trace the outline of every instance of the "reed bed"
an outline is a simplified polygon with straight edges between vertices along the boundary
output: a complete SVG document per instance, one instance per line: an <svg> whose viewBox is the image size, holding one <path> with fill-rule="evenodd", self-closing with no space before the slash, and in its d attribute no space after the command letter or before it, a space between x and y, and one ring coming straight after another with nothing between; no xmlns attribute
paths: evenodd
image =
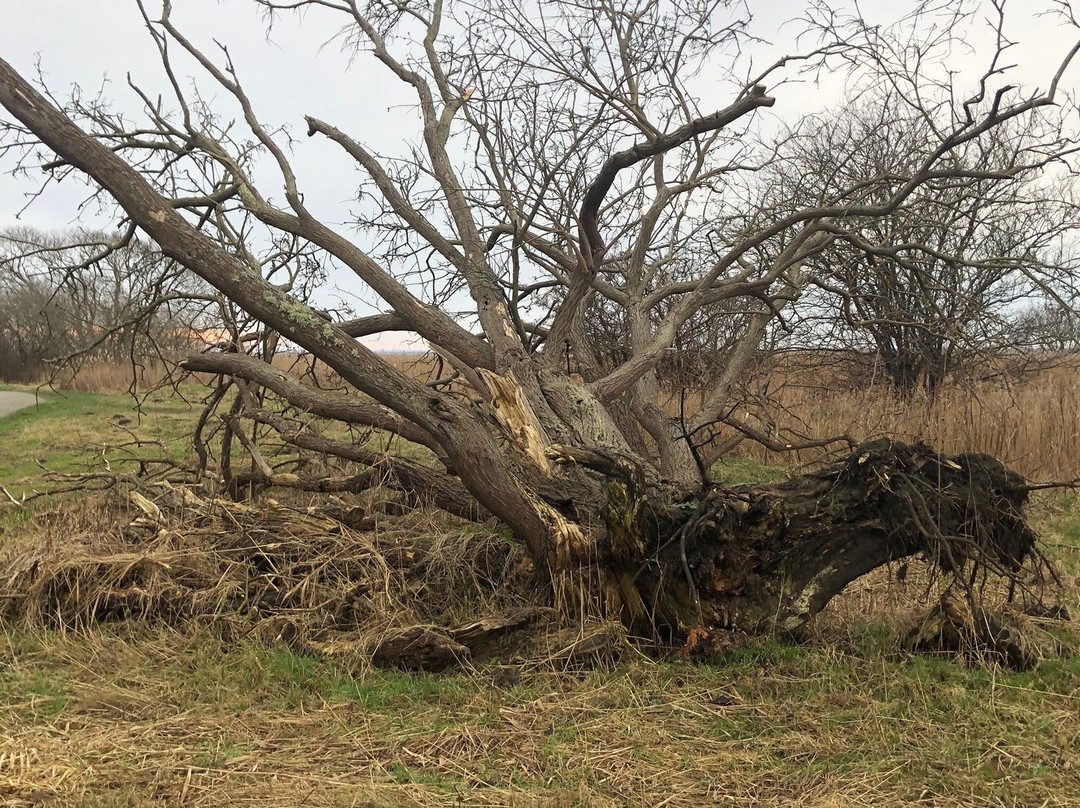
<svg viewBox="0 0 1080 808"><path fill-rule="evenodd" d="M747 374L740 394L744 406L732 415L773 438L797 445L836 436L847 436L857 443L883 437L907 443L923 442L948 455L972 452L990 454L1031 479L1072 479L1080 476L1080 360L1057 360L1036 370L996 369L977 378L959 379L932 394L921 389L902 395L874 374L852 374L851 368L832 364L802 366L782 363ZM848 445L838 441L831 450L820 448L777 453L747 439L734 450L733 455L792 470L807 468L846 450ZM670 414L692 414L700 404L701 393L692 388L667 393L662 404ZM721 437L733 434L730 429L721 429Z"/></svg>

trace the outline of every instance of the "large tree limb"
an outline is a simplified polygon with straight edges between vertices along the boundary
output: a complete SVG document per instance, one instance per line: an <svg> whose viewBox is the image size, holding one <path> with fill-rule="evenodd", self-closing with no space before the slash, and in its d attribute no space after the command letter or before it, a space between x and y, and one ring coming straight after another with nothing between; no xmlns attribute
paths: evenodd
<svg viewBox="0 0 1080 808"><path fill-rule="evenodd" d="M344 486L336 489L319 488L325 481L309 481L310 490L359 490L381 482L402 491L418 502L428 501L449 513L471 520L483 520L489 517L489 513L469 492L460 481L443 470L426 466L403 457L372 451L362 446L331 440L315 433L279 415L261 409L245 413L255 421L273 428L285 442L295 447L363 464L370 467L370 471L331 484ZM272 476L258 481L267 484L276 484Z"/></svg>
<svg viewBox="0 0 1080 808"><path fill-rule="evenodd" d="M635 145L608 158L587 190L583 198L579 213L579 226L581 230L581 252L592 267L598 266L603 257L604 245L598 226L598 213L604 199L621 171L645 160L672 150L702 134L722 129L757 109L773 106L775 99L766 95L762 86L755 86L752 92L743 95L726 108L688 122L674 131Z"/></svg>
<svg viewBox="0 0 1080 808"><path fill-rule="evenodd" d="M408 320L397 312L384 312L379 314L342 321L339 325L342 330L351 337L356 338L391 331L412 331L411 325Z"/></svg>
<svg viewBox="0 0 1080 808"><path fill-rule="evenodd" d="M576 558L588 556L588 542L570 541L565 518L529 492L524 483L530 473L503 451L479 415L468 407L404 375L314 311L265 280L255 268L236 258L194 227L159 194L136 169L80 129L27 82L6 62L0 59L0 103L53 151L98 183L116 199L133 221L161 246L163 253L194 272L257 318L324 361L348 383L417 424L428 429L444 449L469 490L491 511L499 515L529 546L531 556L555 572Z"/></svg>
<svg viewBox="0 0 1080 808"><path fill-rule="evenodd" d="M247 379L273 391L299 410L346 423L367 425L388 431L438 452L441 448L430 432L408 421L388 408L303 384L298 380L256 357L237 353L205 353L190 356L181 362L181 367L187 371L221 374Z"/></svg>
<svg viewBox="0 0 1080 808"><path fill-rule="evenodd" d="M551 329L551 341L556 345L567 339L576 345L586 346L583 322L584 303L591 291L594 277L603 261L605 246L599 231L598 219L600 207L620 172L642 161L672 150L704 133L719 130L760 108L771 106L776 100L765 95L763 88L755 87L753 92L744 95L723 110L690 121L672 132L654 138L612 155L607 159L586 191L578 214L579 228L579 250L583 264L573 272L567 294L553 321Z"/></svg>

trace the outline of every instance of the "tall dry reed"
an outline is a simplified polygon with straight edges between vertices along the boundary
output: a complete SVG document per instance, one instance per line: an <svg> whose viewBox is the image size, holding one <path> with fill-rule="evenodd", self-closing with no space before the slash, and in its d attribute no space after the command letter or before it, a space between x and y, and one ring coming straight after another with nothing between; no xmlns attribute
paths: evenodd
<svg viewBox="0 0 1080 808"><path fill-rule="evenodd" d="M1080 363L1070 362L1021 375L995 374L990 378L953 383L938 390L934 396L920 390L903 396L878 379L864 385L831 383L819 379L806 384L805 374L772 373L768 381L758 380L758 388L766 388L771 433L795 444L799 434L815 440L844 434L859 442L884 437L910 442L921 441L947 453L978 452L993 455L1031 479L1070 479L1080 476L1080 402L1078 398ZM821 449L781 453L772 452L751 441L744 441L735 454L769 463L795 467L820 460L824 453Z"/></svg>
<svg viewBox="0 0 1080 808"><path fill-rule="evenodd" d="M117 362L92 362L76 367L59 367L56 372L39 378L35 383L66 391L96 393L124 392L130 390L134 382L137 389L149 389L159 386L176 368L175 364L169 364L157 360L150 362L142 362L135 365Z"/></svg>

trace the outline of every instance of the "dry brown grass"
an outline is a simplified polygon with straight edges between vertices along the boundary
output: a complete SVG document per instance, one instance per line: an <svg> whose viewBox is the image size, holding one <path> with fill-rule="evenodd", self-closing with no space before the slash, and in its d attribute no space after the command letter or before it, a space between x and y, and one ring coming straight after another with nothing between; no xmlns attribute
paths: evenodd
<svg viewBox="0 0 1080 808"><path fill-rule="evenodd" d="M907 442L922 441L947 454L971 451L989 453L1031 478L1051 479L1080 477L1080 399L1074 394L1080 381L1080 361L1065 357L1040 370L1020 374L1007 367L983 369L987 378L952 384L932 398L920 392L903 398L871 372L852 377L850 365L825 356L819 364L806 358L781 360L747 375L745 398L748 412L756 409L755 401L766 397L774 424L773 435L797 444L796 434L812 439L846 434L859 442L885 436ZM127 390L131 384L131 366L96 364L56 380L61 389L101 392ZM779 455L746 440L733 454L796 470L822 460L826 451L817 449ZM382 354L393 367L413 377L425 380L452 373L431 353ZM309 355L278 355L274 365L300 376L308 376L324 386L338 386L341 380L319 362L313 366ZM680 406L678 391L665 396L661 403L669 413L691 415L699 404L700 395L691 389ZM159 366L140 370L139 388L148 389L161 382L165 370ZM750 423L759 429L762 424L751 418Z"/></svg>
<svg viewBox="0 0 1080 808"><path fill-rule="evenodd" d="M820 652L768 643L732 655L720 669L642 659L612 670L524 672L514 678L489 669L435 678L368 672L345 676L322 663L251 644L227 645L213 635L123 626L89 635L0 638L0 654L8 660L0 752L0 792L10 805L49 805L472 806L821 806L1072 806L1080 783L1080 670L1074 667L1025 678L930 661L898 660L876 653Z"/></svg>
<svg viewBox="0 0 1080 808"><path fill-rule="evenodd" d="M0 802L9 806L296 805L434 808L438 806L763 806L1071 806L1080 786L1080 657L1056 659L1027 674L898 653L898 637L935 592L926 570L914 564L902 583L893 567L859 582L821 616L806 644L754 639L712 665L646 658L627 648L621 660L585 669L527 655L553 638L542 625L532 643L443 676L390 673L371 668L363 641L325 658L281 630L286 625L318 628L366 581L349 617L367 637L404 622L444 622L511 603L518 595L493 583L496 571L476 564L477 549L498 547L502 537L422 513L382 515L367 533L334 527L318 514L283 514L270 502L255 508L186 506L161 494L167 524L157 524L153 513L104 497L43 516L19 545L9 545L2 598L9 611L0 646ZM1075 610L1080 600L1070 577L1065 602ZM257 599L280 596L271 613L262 614ZM376 511L375 497L354 507ZM1064 565L1075 572L1078 551Z"/></svg>
<svg viewBox="0 0 1080 808"><path fill-rule="evenodd" d="M1075 395L1080 372L1076 367L1052 369L1012 384L997 381L944 389L934 399L918 394L906 400L879 386L839 392L787 385L779 399L787 415L778 424L821 437L846 433L858 441L883 435L907 442L922 441L945 453L980 452L993 455L1030 478L1069 478L1080 476L1080 402ZM764 461L775 461L766 451L747 449Z"/></svg>
<svg viewBox="0 0 1080 808"><path fill-rule="evenodd" d="M124 392L132 389L134 383L138 390L148 390L160 386L175 369L175 365L167 365L159 361L141 362L136 365L101 361L84 364L76 369L65 367L58 370L55 375L40 378L39 383L65 391L96 393Z"/></svg>
<svg viewBox="0 0 1080 808"><path fill-rule="evenodd" d="M0 553L0 617L4 624L32 631L52 628L86 630L105 622L133 618L179 627L208 623L233 634L286 639L295 647L308 648L328 642L369 656L382 640L397 630L419 624L460 622L522 603L515 573L522 552L501 536L436 511L403 509L391 493L378 489L344 500L333 497L287 505L268 498L249 504L213 498L196 486L177 487L161 480L121 494L119 488L41 517L19 540L9 540Z"/></svg>
<svg viewBox="0 0 1080 808"><path fill-rule="evenodd" d="M760 368L746 377L742 394L745 404L734 416L779 442L802 443L846 434L858 443L884 436L908 443L923 442L944 453L980 452L993 455L1031 479L1069 479L1080 476L1080 399L1075 395L1080 378L1080 360L1062 359L1042 369L1023 373L991 368L986 377L946 386L933 397L918 391L904 398L872 373L853 378L849 367L832 364L796 363L790 360L777 366ZM735 449L734 456L794 470L818 463L829 456L827 450L817 448L787 453L775 453L748 439ZM667 395L661 404L673 415L683 410L690 416L699 406L700 394L692 389ZM761 401L769 403L761 410L769 420L762 422L755 417ZM833 444L836 451L847 451L845 443ZM724 427L721 437L735 433Z"/></svg>
<svg viewBox="0 0 1080 808"><path fill-rule="evenodd" d="M192 506L176 526L130 523L146 515L109 499L90 499L7 531L3 607L9 617L0 636L0 806L421 806L747 806L831 808L842 806L1074 806L1080 789L1080 656L1053 659L1025 674L899 653L899 637L937 593L923 569L913 564L902 582L891 567L855 583L816 621L807 643L755 640L712 665L644 658L625 648L622 660L590 669L567 666L533 652L552 645L542 626L533 645L443 676L388 673L372 669L358 640L346 654L325 658L286 638L282 621L309 626L337 608L360 576L375 581L355 612L368 636L408 622L451 622L516 603L521 592L496 585L504 537L421 512L390 516L373 501L351 503L377 515L372 531L328 530L316 513L309 528L271 528ZM936 402L900 401L875 388L834 392L789 378L770 382L799 419L827 431L921 437L944 448L989 450L1040 476L1068 475L1077 425L1074 370L1059 369L1010 387L984 383L968 401L958 389ZM1067 577L1063 601L1076 613L1080 603L1080 522L1074 501L1046 498L1038 509L1046 538ZM274 615L262 615L252 601L275 590L286 596Z"/></svg>

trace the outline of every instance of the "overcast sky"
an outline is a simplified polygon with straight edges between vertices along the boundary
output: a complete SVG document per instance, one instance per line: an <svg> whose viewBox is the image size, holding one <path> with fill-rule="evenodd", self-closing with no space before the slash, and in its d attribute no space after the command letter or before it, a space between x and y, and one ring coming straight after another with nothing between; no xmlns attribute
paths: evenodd
<svg viewBox="0 0 1080 808"><path fill-rule="evenodd" d="M254 3L243 0L177 0L172 20L211 56L219 56L214 40L227 46L261 120L270 125L289 124L302 135L306 113L333 122L377 148L385 148L416 130L408 124L413 113L404 106L400 83L386 77L370 63L350 65L335 43L325 44L337 31L329 15L285 16L270 32ZM171 100L155 50L133 0L35 0L10 4L0 29L0 55L25 76L32 76L39 65L47 85L61 98L77 83L87 95L101 90L121 109L137 113L140 103L126 83L128 74L143 89ZM299 157L306 163L305 189L311 196L344 199L341 180L342 155L321 138L301 141ZM71 223L77 214L67 194L57 200L51 195L22 214L22 219L34 225L54 227ZM6 224L25 203L25 188L4 181L0 188L0 222ZM172 54L181 69L200 78L200 87L212 89L209 98L230 102L177 47ZM322 151L335 160L305 159Z"/></svg>
<svg viewBox="0 0 1080 808"><path fill-rule="evenodd" d="M299 136L295 157L306 202L333 223L344 221L360 178L337 148L322 138L304 139L303 115L310 114L334 124L379 152L394 153L416 138L415 116L402 85L364 53L351 66L332 39L338 24L336 15L312 12L302 19L286 14L269 33L254 4L241 0L175 0L174 22L209 53L215 38L227 45L261 121L270 125L289 124ZM88 95L103 87L120 109L137 110L132 92L125 85L128 74L152 94L166 91L156 55L133 0L7 0L0 32L0 55L25 76L33 76L38 65L50 89L60 98L78 83ZM1039 14L1052 0L1012 0L1007 7L1011 28L1020 44L1010 52L1008 61L1020 65L1009 80L1045 87L1057 63L1078 34ZM0 228L19 222L43 228L64 227L88 219L98 225L107 223L89 210L80 211L79 202L87 196L87 188L72 182L51 190L26 209L27 196L33 186L0 173ZM798 15L806 0L751 1L759 33L775 43L774 51L792 51L796 27L780 24ZM843 92L843 80L826 78L821 87L780 87L774 112L779 116L839 102ZM977 70L984 62L989 41L973 35L971 50L956 53L955 70ZM864 13L882 22L914 5L906 0L863 2ZM1075 64L1063 83L1069 91L1080 85L1080 64ZM147 0L152 15L156 13L155 2Z"/></svg>

